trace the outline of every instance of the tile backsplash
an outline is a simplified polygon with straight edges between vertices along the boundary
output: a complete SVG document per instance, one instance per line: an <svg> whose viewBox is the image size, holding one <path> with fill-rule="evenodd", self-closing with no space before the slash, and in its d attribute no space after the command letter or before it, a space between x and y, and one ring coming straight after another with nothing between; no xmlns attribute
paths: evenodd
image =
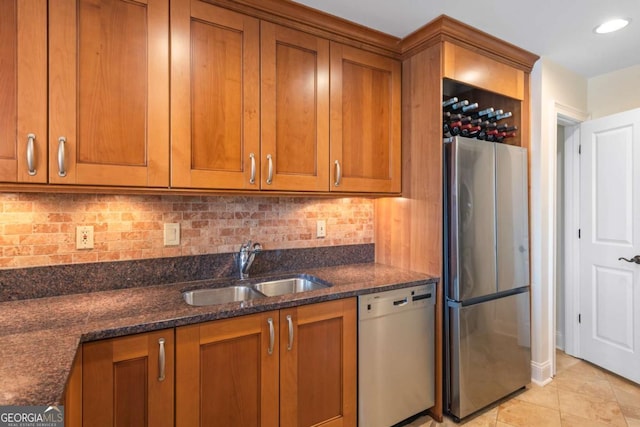
<svg viewBox="0 0 640 427"><path fill-rule="evenodd" d="M235 252L243 240L259 241L267 249L288 249L374 243L373 201L365 198L320 199L295 197L233 196L120 195L25 193L0 193L0 268L11 268L154 258ZM94 229L94 250L77 250L75 246L77 225L92 225ZM164 223L180 223L181 240L178 246L164 246L163 233ZM316 222L319 218L326 221L327 237L316 239Z"/></svg>

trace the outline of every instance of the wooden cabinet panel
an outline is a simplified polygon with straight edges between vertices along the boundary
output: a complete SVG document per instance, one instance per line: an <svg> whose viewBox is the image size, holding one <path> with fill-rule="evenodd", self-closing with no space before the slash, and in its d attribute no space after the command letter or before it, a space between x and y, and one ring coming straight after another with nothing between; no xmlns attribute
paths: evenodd
<svg viewBox="0 0 640 427"><path fill-rule="evenodd" d="M82 352L82 418L84 426L173 426L174 412L174 329L94 342L84 344ZM164 368L161 361L160 339L164 341ZM160 378L163 371L164 377Z"/></svg>
<svg viewBox="0 0 640 427"><path fill-rule="evenodd" d="M66 385L63 404L65 408L64 415L64 425L67 427L82 427L82 347L79 347L74 360L69 378Z"/></svg>
<svg viewBox="0 0 640 427"><path fill-rule="evenodd" d="M401 68L398 61L347 46L331 42L331 83L330 87L331 111L330 121L331 129L331 145L330 158L334 166L333 176L331 182L331 191L401 192L401 136L400 132Z"/></svg>
<svg viewBox="0 0 640 427"><path fill-rule="evenodd" d="M321 38L266 22L261 22L261 58L262 64L261 87L261 109L262 189L285 190L328 191L329 183L329 41ZM271 162L272 177L269 177L269 162Z"/></svg>
<svg viewBox="0 0 640 427"><path fill-rule="evenodd" d="M156 187L168 185L169 89L168 55L169 51L168 0L127 1L121 0L59 0L49 11L49 69L50 75L49 122L50 182L64 184L121 185Z"/></svg>
<svg viewBox="0 0 640 427"><path fill-rule="evenodd" d="M355 298L308 305L280 311L280 333L281 385L280 410L281 426L356 426L356 305Z"/></svg>
<svg viewBox="0 0 640 427"><path fill-rule="evenodd" d="M178 187L247 189L258 189L260 172L259 118L259 20L211 5L198 0L178 0L171 3L172 86L171 91L171 149L172 167L171 186Z"/></svg>
<svg viewBox="0 0 640 427"><path fill-rule="evenodd" d="M176 426L264 426L279 426L277 406L279 387L279 353L276 343L278 312L267 312L258 314L177 328L176 405ZM273 342L269 337L273 331Z"/></svg>
<svg viewBox="0 0 640 427"><path fill-rule="evenodd" d="M443 42L443 77L459 81L472 86L520 100L524 99L525 86L524 88L525 76L524 71L517 69L506 64L448 42Z"/></svg>
<svg viewBox="0 0 640 427"><path fill-rule="evenodd" d="M47 48L47 0L4 0L0 6L0 181L42 183L47 182L47 149L46 145L47 117L47 72L46 68ZM32 150L33 155L27 160L27 149ZM29 134L33 134L32 141L29 141Z"/></svg>
<svg viewBox="0 0 640 427"><path fill-rule="evenodd" d="M355 298L239 317L177 328L176 373L176 426L210 426L214 425L235 426L356 426L356 307Z"/></svg>

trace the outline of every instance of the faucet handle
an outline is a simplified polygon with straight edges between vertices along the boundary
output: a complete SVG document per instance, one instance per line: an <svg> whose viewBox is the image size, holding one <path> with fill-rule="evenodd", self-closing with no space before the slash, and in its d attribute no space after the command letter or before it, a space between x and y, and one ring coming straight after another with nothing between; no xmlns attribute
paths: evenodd
<svg viewBox="0 0 640 427"><path fill-rule="evenodd" d="M261 244L257 242L253 245L252 251L255 253L261 252L262 250L263 249ZM249 240L249 244L251 243Z"/></svg>

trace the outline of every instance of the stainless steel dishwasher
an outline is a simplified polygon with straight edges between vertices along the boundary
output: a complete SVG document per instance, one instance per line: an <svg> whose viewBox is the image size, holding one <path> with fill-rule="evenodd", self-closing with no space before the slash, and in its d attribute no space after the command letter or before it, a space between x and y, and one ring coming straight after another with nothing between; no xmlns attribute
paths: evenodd
<svg viewBox="0 0 640 427"><path fill-rule="evenodd" d="M359 328L358 333L358 426L363 427L389 427L429 408L434 405L434 330L435 284L430 284L365 295L358 297Z"/></svg>

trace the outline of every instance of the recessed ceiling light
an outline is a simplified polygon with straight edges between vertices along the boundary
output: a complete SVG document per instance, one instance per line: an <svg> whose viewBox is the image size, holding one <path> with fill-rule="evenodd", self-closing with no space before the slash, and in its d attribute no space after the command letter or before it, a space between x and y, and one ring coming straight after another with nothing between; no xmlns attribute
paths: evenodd
<svg viewBox="0 0 640 427"><path fill-rule="evenodd" d="M599 34L603 34L610 33L619 30L625 27L630 23L630 19L612 19L600 25L593 30Z"/></svg>

